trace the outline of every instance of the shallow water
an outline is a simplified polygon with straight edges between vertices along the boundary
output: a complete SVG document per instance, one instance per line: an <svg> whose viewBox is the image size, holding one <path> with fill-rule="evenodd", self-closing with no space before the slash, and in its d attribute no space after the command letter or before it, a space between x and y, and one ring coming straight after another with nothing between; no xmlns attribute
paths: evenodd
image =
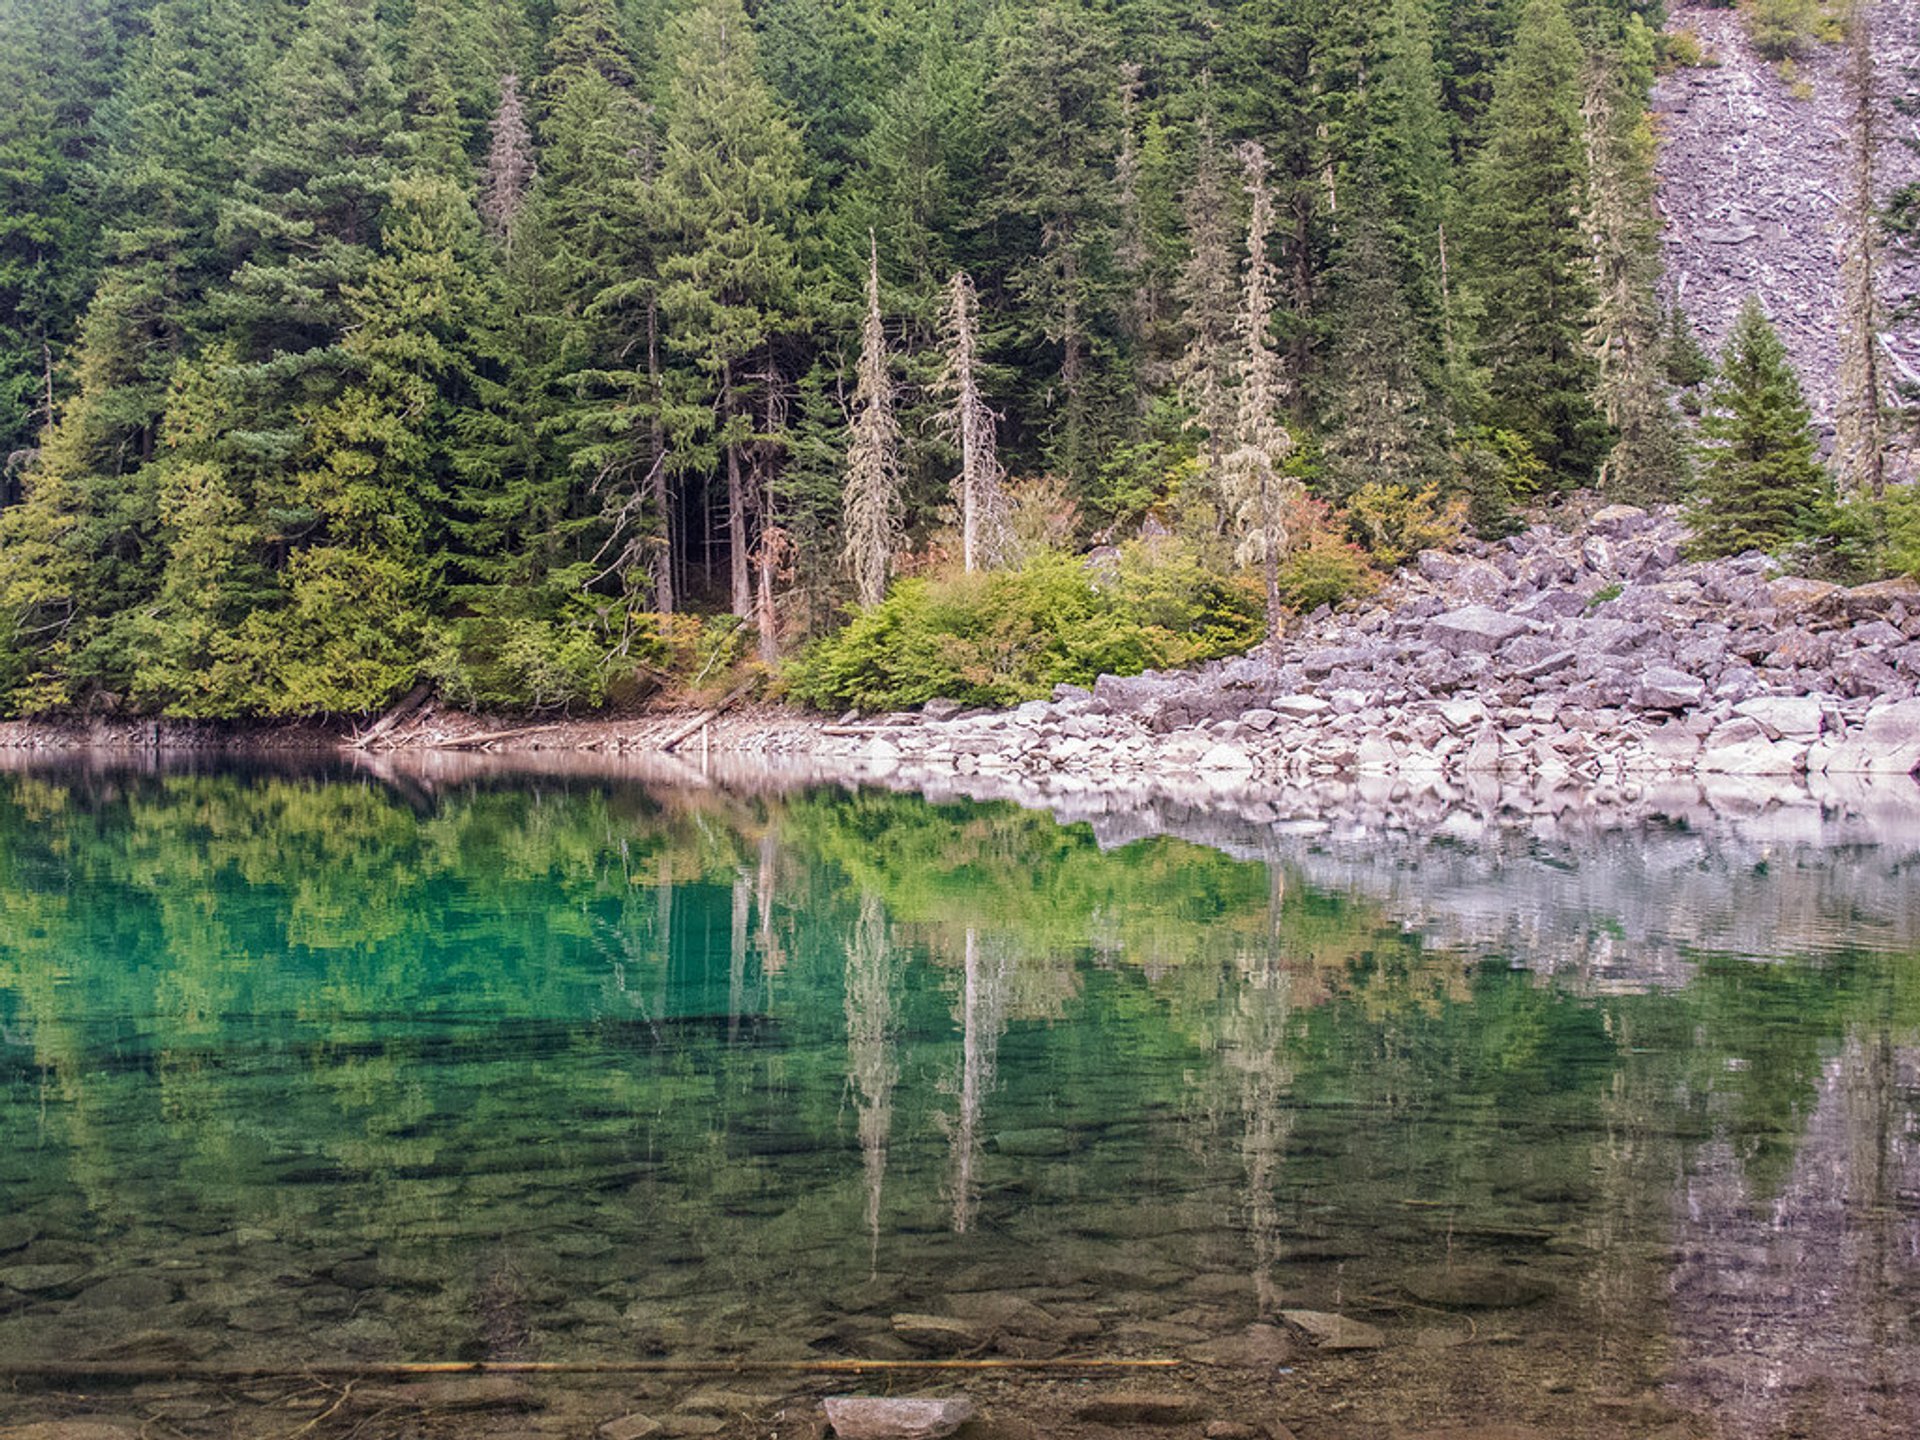
<svg viewBox="0 0 1920 1440"><path fill-rule="evenodd" d="M1449 816L1412 825L1263 815L1261 831L1130 842L1020 807L818 787L780 794L591 777L484 777L438 784L227 770L199 773L0 773L0 1357L69 1359L135 1348L215 1360L907 1356L892 1317L922 1311L965 1321L947 1347L1017 1355L1189 1355L1289 1308L1341 1313L1379 1327L1385 1348L1324 1362L1358 1377L1353 1418L1390 1426L1413 1414L1686 1433L1908 1435L1920 1404L1920 843L1898 828L1689 815L1554 832Z"/></svg>

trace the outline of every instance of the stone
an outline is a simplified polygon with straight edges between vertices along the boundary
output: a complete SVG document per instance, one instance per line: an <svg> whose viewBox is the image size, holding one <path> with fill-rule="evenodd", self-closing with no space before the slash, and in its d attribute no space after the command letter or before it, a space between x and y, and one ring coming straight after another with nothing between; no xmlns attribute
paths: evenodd
<svg viewBox="0 0 1920 1440"><path fill-rule="evenodd" d="M1180 1425L1196 1422L1204 1416L1204 1409L1188 1396L1175 1392L1132 1390L1115 1390L1093 1396L1077 1405L1075 1415L1082 1420L1110 1425Z"/></svg>
<svg viewBox="0 0 1920 1440"><path fill-rule="evenodd" d="M1823 708L1819 700L1810 697L1760 696L1742 701L1734 706L1734 715L1756 720L1770 740L1785 737L1810 739L1820 734L1824 721Z"/></svg>
<svg viewBox="0 0 1920 1440"><path fill-rule="evenodd" d="M1705 700L1706 688L1704 682L1696 677L1668 667L1654 666L1641 673L1634 700L1642 709L1659 710L1683 710L1699 706Z"/></svg>
<svg viewBox="0 0 1920 1440"><path fill-rule="evenodd" d="M1654 522L1646 510L1635 506L1618 504L1606 506L1595 512L1588 521L1588 528L1597 534L1614 538L1625 538L1652 528Z"/></svg>
<svg viewBox="0 0 1920 1440"><path fill-rule="evenodd" d="M822 1401L829 1425L840 1440L941 1440L957 1431L975 1415L972 1401L964 1397L939 1398L835 1396Z"/></svg>
<svg viewBox="0 0 1920 1440"><path fill-rule="evenodd" d="M1308 719L1324 714L1333 709L1333 702L1310 694L1295 694L1277 698L1268 702L1268 709L1276 715L1292 719Z"/></svg>
<svg viewBox="0 0 1920 1440"><path fill-rule="evenodd" d="M1220 744L1212 747L1203 753L1195 763L1199 770L1226 774L1251 775L1254 769L1253 758L1244 750L1234 745Z"/></svg>
<svg viewBox="0 0 1920 1440"><path fill-rule="evenodd" d="M1310 1338L1318 1349L1328 1351L1377 1350L1385 1345L1385 1335L1378 1327L1333 1313L1307 1310L1287 1310L1282 1312L1282 1318Z"/></svg>
<svg viewBox="0 0 1920 1440"><path fill-rule="evenodd" d="M1768 587L1772 605L1782 612L1795 612L1813 610L1839 598L1845 593L1839 585L1801 577L1783 577L1771 582Z"/></svg>
<svg viewBox="0 0 1920 1440"><path fill-rule="evenodd" d="M105 1279L84 1289L72 1302L78 1307L141 1311L148 1311L171 1303L176 1297L176 1287L161 1276L149 1274L132 1274Z"/></svg>
<svg viewBox="0 0 1920 1440"><path fill-rule="evenodd" d="M1400 1278L1401 1287L1422 1303L1451 1310L1516 1308L1536 1303L1556 1292L1552 1282L1511 1267L1475 1265L1447 1265L1413 1272Z"/></svg>
<svg viewBox="0 0 1920 1440"><path fill-rule="evenodd" d="M147 1429L141 1422L131 1419L123 1421L89 1419L45 1421L0 1428L0 1440L133 1440Z"/></svg>
<svg viewBox="0 0 1920 1440"><path fill-rule="evenodd" d="M1276 724L1280 717L1275 710L1268 708L1260 708L1244 712L1241 718L1241 723L1250 729L1263 733L1269 730Z"/></svg>
<svg viewBox="0 0 1920 1440"><path fill-rule="evenodd" d="M1422 639L1454 655L1493 653L1509 640L1528 631L1530 622L1485 606L1475 605L1437 615L1427 622L1422 632Z"/></svg>
<svg viewBox="0 0 1920 1440"><path fill-rule="evenodd" d="M1258 1369L1289 1365L1296 1357L1295 1344L1285 1331L1269 1324L1252 1324L1239 1334L1206 1342L1188 1349L1186 1357L1197 1363L1231 1368Z"/></svg>
<svg viewBox="0 0 1920 1440"><path fill-rule="evenodd" d="M965 707L961 702L944 698L930 699L922 705L919 713L923 720L937 722L948 720L960 713Z"/></svg>
<svg viewBox="0 0 1920 1440"><path fill-rule="evenodd" d="M357 1408L410 1407L444 1412L507 1409L519 1410L540 1408L543 1403L525 1381L511 1376L490 1376L480 1375L443 1378L389 1386L374 1386L357 1389L353 1392Z"/></svg>
<svg viewBox="0 0 1920 1440"><path fill-rule="evenodd" d="M597 1433L605 1440L644 1440L648 1437L662 1433L663 1428L658 1421L644 1414L632 1414L605 1422L600 1426Z"/></svg>
<svg viewBox="0 0 1920 1440"><path fill-rule="evenodd" d="M55 1292L69 1288L85 1277L89 1270L82 1264L24 1264L0 1268L0 1286L29 1294Z"/></svg>
<svg viewBox="0 0 1920 1440"><path fill-rule="evenodd" d="M23 1249L38 1237L38 1229L27 1217L19 1215L0 1216L0 1254Z"/></svg>
<svg viewBox="0 0 1920 1440"><path fill-rule="evenodd" d="M917 1349L940 1354L957 1354L980 1349L991 1339L990 1332L974 1323L953 1317L906 1312L891 1316L892 1332L898 1339Z"/></svg>

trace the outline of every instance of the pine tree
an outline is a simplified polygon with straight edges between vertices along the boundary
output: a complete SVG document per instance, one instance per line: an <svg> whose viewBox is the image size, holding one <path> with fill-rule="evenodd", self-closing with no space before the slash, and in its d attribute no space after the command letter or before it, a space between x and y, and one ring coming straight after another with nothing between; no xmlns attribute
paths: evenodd
<svg viewBox="0 0 1920 1440"><path fill-rule="evenodd" d="M871 234L866 316L863 325L844 493L844 559L855 582L857 600L866 607L883 600L894 556L904 541L904 508L901 490L900 431L894 415L894 389L881 310L877 240Z"/></svg>
<svg viewBox="0 0 1920 1440"><path fill-rule="evenodd" d="M1561 485L1589 482L1607 443L1606 424L1592 402L1597 366L1585 336L1594 306L1589 254L1579 201L1587 186L1581 103L1582 52L1561 0L1528 0L1510 55L1500 69L1486 119L1487 139L1474 163L1467 240L1470 301L1476 313L1476 357L1485 374L1486 424L1521 436Z"/></svg>
<svg viewBox="0 0 1920 1440"><path fill-rule="evenodd" d="M1810 413L1782 343L1756 300L1749 299L1735 322L1719 361L1719 377L1701 426L1706 443L1695 499L1688 514L1696 551L1706 557L1735 554L1751 549L1772 551L1809 537L1832 494L1832 480L1817 461Z"/></svg>
<svg viewBox="0 0 1920 1440"><path fill-rule="evenodd" d="M1626 26L1614 56L1589 61L1584 112L1588 150L1586 212L1591 241L1595 306L1588 334L1597 358L1596 399L1616 438L1597 475L1600 487L1617 498L1642 501L1672 498L1684 484L1685 450L1666 375L1658 286L1660 274L1659 229L1653 198L1653 137L1645 112L1645 88L1652 74L1652 40L1636 17Z"/></svg>
<svg viewBox="0 0 1920 1440"><path fill-rule="evenodd" d="M772 528L766 494L749 494L750 468L779 439L765 430L767 375L778 370L772 342L790 323L802 276L793 231L794 216L807 187L798 140L758 72L756 38L739 0L706 0L674 23L661 190L675 251L663 262L662 308L671 323L671 344L697 368L698 384L675 405L683 464L714 460L724 471L731 600L734 613L760 622L762 654L775 648L768 605L755 602L754 561L765 571ZM759 511L762 550L757 556L748 518Z"/></svg>
<svg viewBox="0 0 1920 1440"><path fill-rule="evenodd" d="M1268 632L1276 641L1285 627L1278 582L1279 565L1290 544L1287 512L1299 485L1281 469L1294 444L1279 417L1282 400L1281 368L1271 337L1277 276L1268 248L1274 213L1265 152L1256 142L1245 142L1239 150L1250 206L1239 331L1238 413L1233 448L1223 460L1223 491L1235 517L1241 563L1261 565L1265 583Z"/></svg>
<svg viewBox="0 0 1920 1440"><path fill-rule="evenodd" d="M963 570L968 573L1002 564L1009 556L1011 541L1001 467L997 455L994 414L983 397L977 362L979 346L977 299L971 279L964 271L956 271L949 281L943 340L945 365L936 387L949 404L943 418L946 432L960 454L960 470L953 485L961 521Z"/></svg>

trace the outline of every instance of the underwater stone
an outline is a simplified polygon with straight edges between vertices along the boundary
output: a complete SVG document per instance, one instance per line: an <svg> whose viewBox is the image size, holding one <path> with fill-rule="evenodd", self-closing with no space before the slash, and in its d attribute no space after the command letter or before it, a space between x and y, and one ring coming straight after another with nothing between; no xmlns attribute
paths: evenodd
<svg viewBox="0 0 1920 1440"><path fill-rule="evenodd" d="M829 1397L823 1402L829 1424L840 1440L940 1440L958 1430L975 1412L971 1401L963 1397L949 1398L874 1397Z"/></svg>

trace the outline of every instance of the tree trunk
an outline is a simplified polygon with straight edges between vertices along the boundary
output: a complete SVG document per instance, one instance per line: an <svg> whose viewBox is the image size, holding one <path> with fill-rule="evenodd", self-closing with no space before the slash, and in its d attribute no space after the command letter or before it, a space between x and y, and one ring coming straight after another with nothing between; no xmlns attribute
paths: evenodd
<svg viewBox="0 0 1920 1440"><path fill-rule="evenodd" d="M753 620L755 611L749 557L746 492L738 444L730 440L725 445L727 472L727 525L729 552L731 603L732 613L744 620ZM723 367L721 416L723 428L733 419L734 397L731 363Z"/></svg>
<svg viewBox="0 0 1920 1440"><path fill-rule="evenodd" d="M675 606L674 573L675 558L674 521L671 496L667 479L664 434L661 413L662 378L659 351L657 298L650 296L647 309L647 334L649 394L652 405L649 436L649 471L651 490L660 525L660 546L653 569L655 610L661 614L673 614Z"/></svg>

